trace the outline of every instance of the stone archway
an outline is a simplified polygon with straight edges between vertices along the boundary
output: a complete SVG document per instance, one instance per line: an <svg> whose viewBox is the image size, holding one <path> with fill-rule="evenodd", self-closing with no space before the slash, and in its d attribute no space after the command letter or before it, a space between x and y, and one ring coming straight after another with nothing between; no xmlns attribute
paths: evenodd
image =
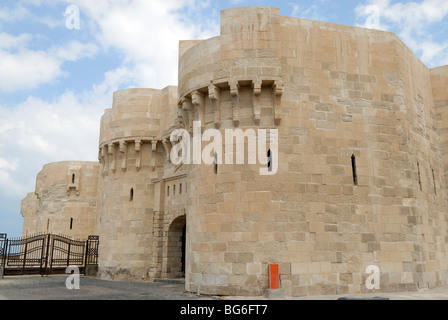
<svg viewBox="0 0 448 320"><path fill-rule="evenodd" d="M186 225L186 215L182 215L175 219L170 225L168 229L167 240L167 246L166 265L164 269L165 277L168 278L183 278L185 275L185 253Z"/></svg>

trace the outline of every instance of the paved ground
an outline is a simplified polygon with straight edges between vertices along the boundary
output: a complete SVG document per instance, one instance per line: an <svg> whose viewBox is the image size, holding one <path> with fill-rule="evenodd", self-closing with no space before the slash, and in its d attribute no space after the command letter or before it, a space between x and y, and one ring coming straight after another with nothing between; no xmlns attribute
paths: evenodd
<svg viewBox="0 0 448 320"><path fill-rule="evenodd" d="M53 275L48 277L34 276L7 276L0 280L0 300L266 300L266 297L218 297L202 296L185 292L185 284L181 281L159 282L134 282L108 281L95 278L80 276L79 289L67 290L66 283L68 275ZM420 292L398 293L380 293L345 295L337 295L289 298L285 300L335 300L345 297L360 299L379 297L387 298L391 300L448 300L448 288L437 288Z"/></svg>
<svg viewBox="0 0 448 320"><path fill-rule="evenodd" d="M109 281L88 277L80 276L79 281L79 289L67 290L66 281L69 275L52 275L47 277L35 276L7 276L0 280L0 300L188 300L211 299L213 297L204 297L185 292L185 285L181 282L133 282ZM75 282L70 281L72 286Z"/></svg>

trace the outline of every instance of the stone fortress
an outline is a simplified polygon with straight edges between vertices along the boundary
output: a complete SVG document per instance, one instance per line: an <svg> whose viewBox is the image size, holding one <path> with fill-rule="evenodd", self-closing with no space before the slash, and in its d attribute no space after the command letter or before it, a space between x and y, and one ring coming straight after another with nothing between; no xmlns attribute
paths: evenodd
<svg viewBox="0 0 448 320"><path fill-rule="evenodd" d="M221 11L221 35L206 40L180 41L178 87L169 86L161 90L138 88L114 92L112 108L106 110L101 120L99 144L99 162L62 162L45 165L37 177L36 190L22 201L23 236L38 232L56 232L83 239L92 234L100 236L99 269L98 276L104 279L146 280L185 277L186 291L214 295L262 295L268 287L268 264L279 264L280 285L287 296L376 292L411 291L448 285L447 181L448 163L448 66L428 69L394 33L281 16L278 8L244 7ZM192 121L201 121L203 129L278 129L278 171L272 175L259 175L259 164L172 164L169 154L175 143L170 140L170 133L177 128L192 130ZM380 271L380 288L368 290L366 267L376 265Z"/></svg>

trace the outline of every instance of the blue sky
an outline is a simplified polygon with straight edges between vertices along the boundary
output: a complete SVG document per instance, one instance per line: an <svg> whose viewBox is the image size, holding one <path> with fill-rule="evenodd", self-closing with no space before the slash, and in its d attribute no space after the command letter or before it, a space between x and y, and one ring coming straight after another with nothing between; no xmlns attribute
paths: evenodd
<svg viewBox="0 0 448 320"><path fill-rule="evenodd" d="M35 190L35 177L45 163L68 160L97 160L100 117L105 109L111 107L113 91L131 87L163 88L168 85L177 85L177 49L179 40L208 38L219 34L220 10L233 7L258 5L279 7L282 15L348 25L375 28L395 32L429 68L448 64L448 0L396 1L385 0L343 1L317 0L313 1L275 0L244 1L177 0L2 0L0 4L0 231L12 236L21 236L23 219L20 214L21 199ZM79 10L79 29L72 28L76 11L70 11L71 7Z"/></svg>

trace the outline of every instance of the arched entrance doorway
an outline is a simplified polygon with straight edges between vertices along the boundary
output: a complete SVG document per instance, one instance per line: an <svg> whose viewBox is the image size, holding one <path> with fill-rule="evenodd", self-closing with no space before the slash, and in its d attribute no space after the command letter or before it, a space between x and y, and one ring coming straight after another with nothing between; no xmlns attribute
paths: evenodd
<svg viewBox="0 0 448 320"><path fill-rule="evenodd" d="M186 223L182 229L182 249L181 266L181 271L183 275L184 278L185 276L185 261L186 243Z"/></svg>
<svg viewBox="0 0 448 320"><path fill-rule="evenodd" d="M165 271L165 278L183 278L185 275L185 269L186 235L186 216L182 215L174 220L169 227L168 231L167 244L167 255Z"/></svg>

